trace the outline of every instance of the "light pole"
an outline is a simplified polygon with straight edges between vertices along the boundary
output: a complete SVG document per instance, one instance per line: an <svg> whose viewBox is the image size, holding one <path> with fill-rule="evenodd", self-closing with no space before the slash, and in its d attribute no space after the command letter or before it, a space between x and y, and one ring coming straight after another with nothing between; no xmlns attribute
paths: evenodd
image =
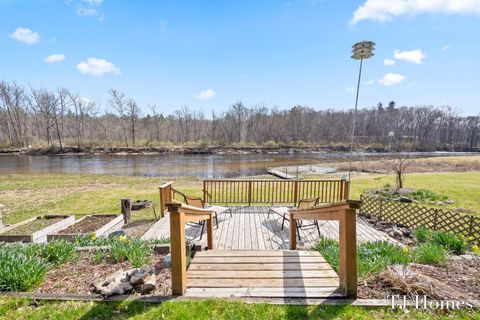
<svg viewBox="0 0 480 320"><path fill-rule="evenodd" d="M365 59L371 58L375 54L373 53L374 49L375 43L371 41L364 41L356 43L352 47L353 49L351 58L358 60L360 60L360 64L357 85L355 105L353 118L350 151L350 157L348 175L348 181L352 180L351 179L351 167L352 163L353 151L356 123L357 111L359 92L361 77L363 61Z"/></svg>

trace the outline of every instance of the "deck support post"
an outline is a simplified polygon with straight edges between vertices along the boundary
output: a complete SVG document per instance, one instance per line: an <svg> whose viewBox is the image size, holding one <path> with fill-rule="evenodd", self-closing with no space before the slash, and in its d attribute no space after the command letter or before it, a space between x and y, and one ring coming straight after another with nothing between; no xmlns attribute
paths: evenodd
<svg viewBox="0 0 480 320"><path fill-rule="evenodd" d="M209 250L213 250L213 214L211 214L209 219L207 221L207 242L208 248Z"/></svg>
<svg viewBox="0 0 480 320"><path fill-rule="evenodd" d="M290 250L296 250L297 228L297 222L294 216L294 213L291 212L289 213L290 217L290 224L289 228L290 232L290 245L289 243Z"/></svg>
<svg viewBox="0 0 480 320"><path fill-rule="evenodd" d="M356 210L352 208L347 208L343 211L343 215L339 221L339 251L340 255L339 260L339 270L340 286L342 289L345 296L351 298L356 298L357 292L357 275L356 252Z"/></svg>
<svg viewBox="0 0 480 320"><path fill-rule="evenodd" d="M167 205L170 216L170 234L171 256L172 284L172 295L183 295L186 289L186 251L185 228L185 213L179 210L182 204L171 203Z"/></svg>

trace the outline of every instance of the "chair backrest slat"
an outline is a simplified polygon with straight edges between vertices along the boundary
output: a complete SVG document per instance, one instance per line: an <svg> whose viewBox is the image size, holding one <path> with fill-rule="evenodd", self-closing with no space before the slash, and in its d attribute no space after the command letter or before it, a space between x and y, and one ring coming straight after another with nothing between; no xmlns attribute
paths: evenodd
<svg viewBox="0 0 480 320"><path fill-rule="evenodd" d="M299 201L297 208L300 209L307 209L315 207L318 201L318 198L310 198L308 199L303 199Z"/></svg>
<svg viewBox="0 0 480 320"><path fill-rule="evenodd" d="M204 208L204 204L202 199L197 197L193 197L185 196L185 200L186 204L191 206L200 208Z"/></svg>

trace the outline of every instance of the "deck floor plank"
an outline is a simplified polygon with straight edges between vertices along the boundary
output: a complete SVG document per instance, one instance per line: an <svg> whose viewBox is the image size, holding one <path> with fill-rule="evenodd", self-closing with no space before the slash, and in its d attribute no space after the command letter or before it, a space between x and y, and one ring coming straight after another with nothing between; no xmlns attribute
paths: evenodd
<svg viewBox="0 0 480 320"><path fill-rule="evenodd" d="M219 215L218 228L214 227L214 248L222 250L285 250L289 248L289 222L285 221L285 229L281 231L282 216L274 213L268 215L269 206L237 206L232 208L232 218L227 211ZM357 216L357 243L369 241L381 241L383 240L398 244L396 240L369 225L362 217ZM318 239L318 233L315 227L300 228L300 233L302 240L297 242L299 246L306 249L310 248L315 244ZM148 232L148 239L169 238L169 219L168 214L154 225L155 230ZM322 236L339 241L339 229L337 221L319 221L320 232ZM200 228L195 226L187 226L186 231L186 235L194 242L206 246L206 227L201 242L200 239Z"/></svg>

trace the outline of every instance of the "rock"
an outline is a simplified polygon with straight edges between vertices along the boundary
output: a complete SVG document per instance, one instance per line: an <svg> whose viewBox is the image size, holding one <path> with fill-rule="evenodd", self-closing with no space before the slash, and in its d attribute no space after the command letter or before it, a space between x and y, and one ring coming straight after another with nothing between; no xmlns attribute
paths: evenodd
<svg viewBox="0 0 480 320"><path fill-rule="evenodd" d="M403 233L397 228L393 228L393 230L389 233L392 235L397 238L403 238Z"/></svg>
<svg viewBox="0 0 480 320"><path fill-rule="evenodd" d="M169 254L166 256L165 257L163 261L163 264L165 268L170 268L171 266L171 254Z"/></svg>
<svg viewBox="0 0 480 320"><path fill-rule="evenodd" d="M153 274L154 274L154 269L148 266L145 266L139 269L135 269L129 274L127 274L127 278L129 279L130 284L134 285L132 286L140 285L144 283L144 278L145 278Z"/></svg>
<svg viewBox="0 0 480 320"><path fill-rule="evenodd" d="M127 275L129 271L119 270L106 278L106 279L93 284L93 291L105 296L118 295L124 294L129 292L133 290L133 287L127 279Z"/></svg>
<svg viewBox="0 0 480 320"><path fill-rule="evenodd" d="M412 203L413 201L413 200L407 197L402 196L401 198L400 196L398 200L401 202L406 203Z"/></svg>
<svg viewBox="0 0 480 320"><path fill-rule="evenodd" d="M455 201L450 199L446 200L445 201L446 204L451 204L455 203Z"/></svg>
<svg viewBox="0 0 480 320"><path fill-rule="evenodd" d="M144 294L148 294L154 291L156 287L156 279L155 275L150 275L146 277L143 280L144 283L137 288L135 288L136 291L143 295Z"/></svg>

